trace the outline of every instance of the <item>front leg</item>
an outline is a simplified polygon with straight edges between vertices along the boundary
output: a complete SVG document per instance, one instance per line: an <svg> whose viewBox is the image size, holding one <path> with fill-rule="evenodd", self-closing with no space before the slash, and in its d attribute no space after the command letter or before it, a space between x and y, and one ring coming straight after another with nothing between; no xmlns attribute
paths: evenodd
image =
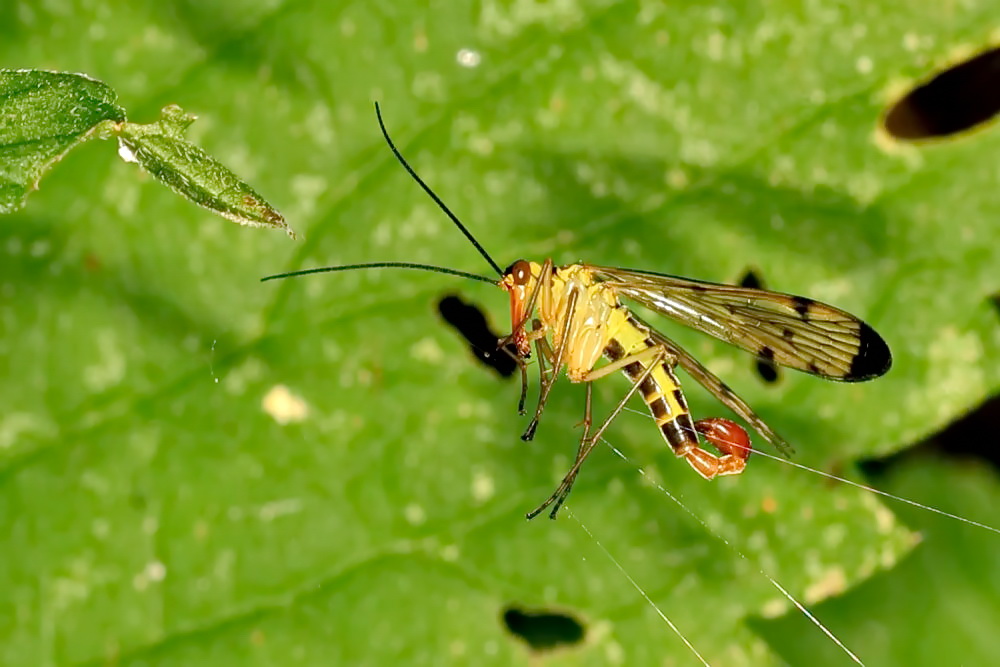
<svg viewBox="0 0 1000 667"><path fill-rule="evenodd" d="M534 320L532 332L528 334L528 341L535 340L538 362L540 371L541 383L544 384L547 372L545 362L546 358L551 362L551 351L545 342L544 336L546 332L539 321ZM517 364L520 370L521 388L518 404L518 413L521 417L526 414L525 407L527 391L527 358L518 355L511 344L502 348Z"/></svg>
<svg viewBox="0 0 1000 667"><path fill-rule="evenodd" d="M559 369L563 366L569 344L569 334L580 292L574 289L569 293L560 340L560 344L550 359L552 366L547 377L543 376L538 402L534 416L521 437L523 441L530 441L534 436L541 415L547 402L551 390L558 376Z"/></svg>

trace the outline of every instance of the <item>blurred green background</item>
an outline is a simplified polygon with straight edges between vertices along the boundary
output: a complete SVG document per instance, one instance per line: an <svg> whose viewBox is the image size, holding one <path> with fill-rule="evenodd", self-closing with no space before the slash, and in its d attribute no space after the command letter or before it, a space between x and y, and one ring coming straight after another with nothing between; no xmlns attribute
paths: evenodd
<svg viewBox="0 0 1000 667"><path fill-rule="evenodd" d="M930 436L982 403L1000 387L1000 320L988 297L998 291L998 131L985 131L925 148L894 145L875 130L883 108L921 77L990 43L996 23L993 3L700 3L531 1L457 3L60 1L0 4L0 65L85 72L112 85L133 122L152 122L169 102L201 117L188 134L281 209L300 238L234 226L175 196L97 141L76 149L46 177L23 211L0 220L0 357L5 371L0 428L0 662L13 665L436 664L699 664L606 554L605 548L708 662L721 665L850 664L849 657L781 597L764 572L805 603L866 664L987 664L998 655L1000 534L922 512L759 456L742 476L707 484L669 454L645 416L625 414L609 435L631 462L600 450L588 462L559 522L522 517L553 490L575 451L584 390L564 382L556 390L534 443L521 443L516 387L479 363L437 313L438 300L453 293L488 310L495 329L506 328L507 304L498 289L445 276L382 271L259 284L266 274L317 265L384 260L429 262L487 274L488 267L394 161L378 134L371 103L379 100L398 146L503 266L519 257L622 265L730 282L755 266L771 288L827 300L863 316L888 339L896 359L889 376L864 385L837 385L789 372L772 386L760 381L749 356L661 323L751 402L797 449L796 463L855 477L857 460L894 454ZM994 526L1000 494L995 470L975 459L922 454L902 457L877 480L894 493ZM541 612L573 620L550 650L536 651L514 633ZM614 405L627 383L612 377L594 392L600 411ZM688 381L695 416L727 414ZM697 520L637 473L638 466L681 499Z"/></svg>

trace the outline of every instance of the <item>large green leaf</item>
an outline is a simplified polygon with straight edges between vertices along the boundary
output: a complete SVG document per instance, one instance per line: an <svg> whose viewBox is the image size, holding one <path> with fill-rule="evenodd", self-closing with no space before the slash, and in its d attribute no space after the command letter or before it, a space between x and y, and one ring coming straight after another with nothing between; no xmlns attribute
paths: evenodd
<svg viewBox="0 0 1000 667"><path fill-rule="evenodd" d="M997 533L984 530L973 530L952 518L901 506L900 514L909 527L920 531L924 543L891 571L880 573L842 597L825 603L816 611L858 640L854 648L871 664L992 664L997 654L998 643L992 628L998 614L997 600L1000 595L1000 574L995 566L998 558ZM908 455L891 470L889 490L899 495L920 497L924 502L971 520L996 524L994 509L1000 499L1000 489L994 472L972 465L970 461L948 461L925 455ZM790 664L843 664L836 653L819 654L807 640L809 628L800 617L789 616L757 625Z"/></svg>
<svg viewBox="0 0 1000 667"><path fill-rule="evenodd" d="M991 6L848 2L834 8L786 3L763 8L635 3L517 2L470 6L351 3L130 3L111 12L102 6L24 5L1 20L0 65L85 71L114 85L131 117L150 118L171 102L200 115L189 137L269 195L306 240L299 244L218 224L93 144L69 155L26 210L1 220L2 357L7 373L0 424L0 662L18 664L527 663L527 650L501 623L507 605L568 613L586 626L585 642L551 654L552 662L696 664L696 659L604 553L602 544L707 660L720 664L772 664L795 651L768 632L774 650L744 623L749 616L782 614L789 607L762 570L808 604L821 600L894 563L914 538L870 495L758 456L742 476L707 484L669 455L646 417L627 413L609 434L631 463L603 449L588 461L561 521L524 523L523 515L551 492L575 449L584 391L558 386L533 444L518 440L517 389L477 363L435 313L437 300L452 292L483 305L501 329L507 308L499 289L443 276L383 271L260 284L263 274L323 264L384 260L426 261L486 273L486 264L396 164L379 137L371 106L377 99L403 152L503 265L520 256L632 266L722 281L756 265L772 288L821 298L860 314L887 337L896 357L892 372L876 382L842 386L787 372L774 387L759 382L746 355L690 333L668 330L739 390L798 450L797 463L844 472L857 457L896 451L968 410L1000 386L998 326L986 298L997 289L995 161L1000 135L989 131L922 152L876 139L876 118L893 93L961 48L985 44ZM615 377L597 387L598 410L609 410L627 385ZM830 623L847 644L863 646L872 626ZM814 652L848 660L816 627L807 625ZM689 398L698 417L725 413L693 385ZM705 522L692 518L635 470L639 465ZM879 618L876 631L904 638L910 625ZM924 658L961 660L959 645Z"/></svg>

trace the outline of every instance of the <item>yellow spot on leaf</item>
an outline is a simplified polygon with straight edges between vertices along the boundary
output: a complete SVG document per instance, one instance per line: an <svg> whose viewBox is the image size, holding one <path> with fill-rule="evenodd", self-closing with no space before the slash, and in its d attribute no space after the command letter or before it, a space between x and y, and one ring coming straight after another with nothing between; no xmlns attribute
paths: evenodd
<svg viewBox="0 0 1000 667"><path fill-rule="evenodd" d="M308 406L302 398L292 393L286 386L280 384L274 386L265 396L262 401L262 409L280 424L284 425L290 423L303 421L308 416Z"/></svg>

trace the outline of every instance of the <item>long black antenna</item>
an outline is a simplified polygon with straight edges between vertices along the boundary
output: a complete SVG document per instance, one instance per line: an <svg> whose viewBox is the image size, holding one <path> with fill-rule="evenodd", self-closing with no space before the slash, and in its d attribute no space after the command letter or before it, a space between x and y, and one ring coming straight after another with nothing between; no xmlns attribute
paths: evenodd
<svg viewBox="0 0 1000 667"><path fill-rule="evenodd" d="M459 219L420 177L408 163L393 143L383 121L378 102L375 102L375 109L379 125L385 140L396 158L409 174L451 220L486 260L499 276L503 276L503 271L473 236Z"/></svg>
<svg viewBox="0 0 1000 667"><path fill-rule="evenodd" d="M436 272L488 283L496 285L497 281L487 277L458 270L424 264L404 262L379 262L375 263L367 263L324 267L300 270L272 275L262 278L261 282L292 277L321 273L374 268L395 268L412 269Z"/></svg>

